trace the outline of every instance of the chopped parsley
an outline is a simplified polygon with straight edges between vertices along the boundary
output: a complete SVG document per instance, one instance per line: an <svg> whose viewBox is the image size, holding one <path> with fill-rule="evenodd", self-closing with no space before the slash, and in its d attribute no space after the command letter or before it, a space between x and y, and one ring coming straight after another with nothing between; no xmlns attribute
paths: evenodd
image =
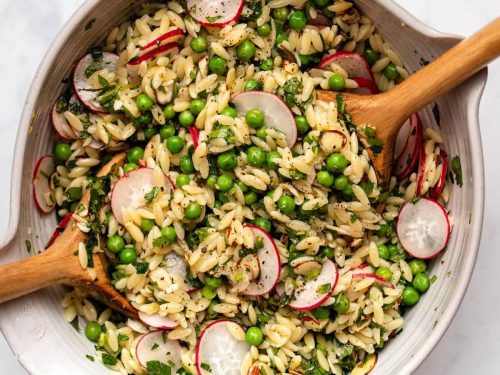
<svg viewBox="0 0 500 375"><path fill-rule="evenodd" d="M452 160L451 165L452 169L452 173L450 173L453 183L453 172L454 174L454 178L458 186L461 187L463 186L463 177L461 163L459 156L455 156Z"/></svg>
<svg viewBox="0 0 500 375"><path fill-rule="evenodd" d="M76 316L70 323L74 329L78 332L80 332L79 321L78 316Z"/></svg>
<svg viewBox="0 0 500 375"><path fill-rule="evenodd" d="M212 370L209 364L205 363L201 363L200 366L203 369L208 372L212 373Z"/></svg>
<svg viewBox="0 0 500 375"><path fill-rule="evenodd" d="M150 375L171 375L172 373L171 371L171 367L159 361L149 361L146 363L149 374Z"/></svg>
<svg viewBox="0 0 500 375"><path fill-rule="evenodd" d="M99 82L101 86L105 88L110 86L109 81L107 81L107 79L100 75L98 75L98 82Z"/></svg>
<svg viewBox="0 0 500 375"><path fill-rule="evenodd" d="M64 94L63 96L59 98L56 102L55 109L56 107L56 112L60 114L61 113L65 112L68 108L69 104L68 99Z"/></svg>
<svg viewBox="0 0 500 375"><path fill-rule="evenodd" d="M121 341L125 341L129 339L129 337L127 335L123 334L120 333L118 336L118 340Z"/></svg>
<svg viewBox="0 0 500 375"><path fill-rule="evenodd" d="M94 73L102 69L102 51L98 50L94 50L91 52L92 56L92 60L85 70L85 75L87 78L91 77Z"/></svg>
<svg viewBox="0 0 500 375"><path fill-rule="evenodd" d="M152 203L155 198L157 197L159 192L160 192L160 188L158 187L153 187L152 190L145 194L144 197L145 200L148 205Z"/></svg>
<svg viewBox="0 0 500 375"><path fill-rule="evenodd" d="M26 248L28 252L31 252L32 248L32 244L31 241L27 240L25 242Z"/></svg>
<svg viewBox="0 0 500 375"><path fill-rule="evenodd" d="M151 351L156 350L159 346L159 344L158 343L154 343L151 348Z"/></svg>
<svg viewBox="0 0 500 375"><path fill-rule="evenodd" d="M214 23L223 17L220 15L217 16L207 16L206 19L209 23Z"/></svg>
<svg viewBox="0 0 500 375"><path fill-rule="evenodd" d="M317 289L317 292L320 294L325 294L331 291L331 284L327 283L328 284L324 284L320 285Z"/></svg>
<svg viewBox="0 0 500 375"><path fill-rule="evenodd" d="M116 357L108 354L107 353L103 353L102 356L102 361L105 365L112 366L116 365L118 361Z"/></svg>
<svg viewBox="0 0 500 375"><path fill-rule="evenodd" d="M235 143L236 139L235 135L233 130L226 126L219 126L209 133L209 139L221 138L225 139L228 143Z"/></svg>
<svg viewBox="0 0 500 375"><path fill-rule="evenodd" d="M149 265L149 263L147 262L140 262L136 264L136 269L138 274L145 274L147 272Z"/></svg>
<svg viewBox="0 0 500 375"><path fill-rule="evenodd" d="M95 360L95 359L92 355L88 355L87 353L86 358L92 362L96 361Z"/></svg>
<svg viewBox="0 0 500 375"><path fill-rule="evenodd" d="M437 276L435 275L433 275L430 280L431 283L435 283L433 282L437 281Z"/></svg>

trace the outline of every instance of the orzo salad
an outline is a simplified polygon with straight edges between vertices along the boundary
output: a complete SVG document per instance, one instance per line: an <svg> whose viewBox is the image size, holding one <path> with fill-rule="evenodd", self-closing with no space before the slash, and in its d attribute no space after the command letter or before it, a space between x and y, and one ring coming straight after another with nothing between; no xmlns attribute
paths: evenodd
<svg viewBox="0 0 500 375"><path fill-rule="evenodd" d="M69 88L55 101L51 118L59 139L53 154L41 157L35 172L34 188L36 203L45 214L55 210L60 221L53 242L72 216L89 239L76 245L75 255L88 274L93 275L92 253L103 253L109 262L109 279L138 311L138 319L127 318L96 302L76 287L67 293L62 302L66 319L95 343L95 353L81 353L123 374L269 375L274 374L367 374L375 365L378 351L403 328L405 310L416 304L431 285L426 263L445 248L452 227L445 206L450 194L447 181L448 159L438 132L423 125L417 113L408 118L397 139L393 176L384 187L379 183L367 151L359 141L341 96L329 103L315 99L315 89L368 93L390 90L409 74L395 51L351 2L340 0L223 0L186 0L182 2L146 3L138 15L111 30L102 44L75 62ZM116 152L126 151L128 160L103 178L95 174ZM384 147L368 123L365 129L373 153ZM90 189L92 199L88 207L79 204L84 189Z"/></svg>

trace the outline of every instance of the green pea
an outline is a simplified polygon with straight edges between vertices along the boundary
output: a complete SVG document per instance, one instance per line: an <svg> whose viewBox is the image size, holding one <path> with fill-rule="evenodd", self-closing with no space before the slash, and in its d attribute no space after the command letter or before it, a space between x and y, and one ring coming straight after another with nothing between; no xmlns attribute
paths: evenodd
<svg viewBox="0 0 500 375"><path fill-rule="evenodd" d="M199 99L199 98L191 101L189 109L192 114L197 115L205 108L206 102L204 99Z"/></svg>
<svg viewBox="0 0 500 375"><path fill-rule="evenodd" d="M327 159L326 166L329 171L339 173L343 172L344 170L347 166L348 162L344 155L337 153L335 153L330 155Z"/></svg>
<svg viewBox="0 0 500 375"><path fill-rule="evenodd" d="M266 156L266 161L268 169L272 170L276 170L280 167L279 166L276 162L274 162L275 159L279 159L281 158L281 154L277 151L270 151Z"/></svg>
<svg viewBox="0 0 500 375"><path fill-rule="evenodd" d="M419 293L415 288L411 286L407 286L403 291L402 296L402 303L408 306L412 306L418 303L420 298L420 294Z"/></svg>
<svg viewBox="0 0 500 375"><path fill-rule="evenodd" d="M146 94L144 93L140 93L136 98L136 104L138 109L142 112L146 112L152 109L153 105L154 104L152 99Z"/></svg>
<svg viewBox="0 0 500 375"><path fill-rule="evenodd" d="M329 259L333 259L335 256L335 251L333 248L329 247L322 247L321 250L321 254Z"/></svg>
<svg viewBox="0 0 500 375"><path fill-rule="evenodd" d="M123 168L125 174L129 172L138 168L138 165L134 163L127 163Z"/></svg>
<svg viewBox="0 0 500 375"><path fill-rule="evenodd" d="M263 126L257 130L256 135L259 139L266 140L267 138L267 131L266 127Z"/></svg>
<svg viewBox="0 0 500 375"><path fill-rule="evenodd" d="M260 218L256 218L253 223L254 223L255 226L259 227L268 233L272 232L271 231L271 228L272 226L270 221L266 219L259 217Z"/></svg>
<svg viewBox="0 0 500 375"><path fill-rule="evenodd" d="M429 289L430 285L430 280L426 273L418 273L414 278L412 284L415 289L420 293L424 293Z"/></svg>
<svg viewBox="0 0 500 375"><path fill-rule="evenodd" d="M379 237L383 237L388 235L389 234L391 230L391 226L387 224L381 224L379 229L377 230L377 234Z"/></svg>
<svg viewBox="0 0 500 375"><path fill-rule="evenodd" d="M107 241L106 245L109 251L113 253L119 253L125 246L125 242L123 238L119 235L114 235L110 237L109 237Z"/></svg>
<svg viewBox="0 0 500 375"><path fill-rule="evenodd" d="M222 75L226 73L227 67L227 62L224 58L217 56L213 56L209 61L209 62L208 66L210 71L216 74Z"/></svg>
<svg viewBox="0 0 500 375"><path fill-rule="evenodd" d="M178 119L179 122L182 126L187 127L191 125L195 122L195 118L192 112L188 110L187 110L180 113Z"/></svg>
<svg viewBox="0 0 500 375"><path fill-rule="evenodd" d="M160 229L160 231L161 235L165 237L167 239L168 243L172 243L176 238L176 233L174 228L169 226L170 227L165 227Z"/></svg>
<svg viewBox="0 0 500 375"><path fill-rule="evenodd" d="M208 42L206 38L202 35L198 35L191 40L190 45L191 48L194 52L199 53L205 52L208 48Z"/></svg>
<svg viewBox="0 0 500 375"><path fill-rule="evenodd" d="M71 155L71 148L69 144L65 143L57 143L54 150L54 155L57 160L62 162L68 160Z"/></svg>
<svg viewBox="0 0 500 375"><path fill-rule="evenodd" d="M224 204L229 202L229 199L226 193L226 192L219 191L217 194L217 200L221 202L221 204Z"/></svg>
<svg viewBox="0 0 500 375"><path fill-rule="evenodd" d="M272 17L276 20L281 21L285 21L288 19L288 15L289 13L287 8L285 7L281 7L283 8L278 8L274 9L272 13Z"/></svg>
<svg viewBox="0 0 500 375"><path fill-rule="evenodd" d="M352 185L351 183L348 183L345 189L342 190L342 194L347 197L352 197L353 194Z"/></svg>
<svg viewBox="0 0 500 375"><path fill-rule="evenodd" d="M97 342L102 332L102 328L101 327L97 322L93 321L92 322L88 322L85 328L85 334L86 336L90 341Z"/></svg>
<svg viewBox="0 0 500 375"><path fill-rule="evenodd" d="M262 111L258 109L251 109L246 113L245 118L246 123L253 129L257 129L263 126L264 124L264 115Z"/></svg>
<svg viewBox="0 0 500 375"><path fill-rule="evenodd" d="M377 246L379 257L384 260L390 259L389 258L390 254L387 246L383 244L381 244Z"/></svg>
<svg viewBox="0 0 500 375"><path fill-rule="evenodd" d="M164 116L167 120L169 120L174 118L176 114L173 104L169 104L164 108L163 112Z"/></svg>
<svg viewBox="0 0 500 375"><path fill-rule="evenodd" d="M328 187L332 186L334 183L334 176L327 171L320 171L316 176L316 181L321 185Z"/></svg>
<svg viewBox="0 0 500 375"><path fill-rule="evenodd" d="M149 232L155 225L155 221L151 219L142 218L141 221L141 227L142 231L147 232Z"/></svg>
<svg viewBox="0 0 500 375"><path fill-rule="evenodd" d="M181 171L186 174L190 174L195 172L195 170L191 155L186 155L182 157L179 162L179 166Z"/></svg>
<svg viewBox="0 0 500 375"><path fill-rule="evenodd" d="M182 188L182 186L189 185L190 181L190 179L189 175L185 174L179 174L176 179L176 185L178 188Z"/></svg>
<svg viewBox="0 0 500 375"><path fill-rule="evenodd" d="M217 184L219 188L220 191L226 192L230 190L234 185L234 183L231 177L227 175L220 175L217 180Z"/></svg>
<svg viewBox="0 0 500 375"><path fill-rule="evenodd" d="M377 60L378 62L379 57L379 53L370 48L366 48L363 54L369 64L370 65L374 65Z"/></svg>
<svg viewBox="0 0 500 375"><path fill-rule="evenodd" d="M298 132L298 133L302 135L306 133L310 130L310 126L305 116L295 116L295 120Z"/></svg>
<svg viewBox="0 0 500 375"><path fill-rule="evenodd" d="M132 247L127 247L129 248L124 248L119 254L119 256L121 263L126 264L131 264L136 262L137 258L137 256L136 249Z"/></svg>
<svg viewBox="0 0 500 375"><path fill-rule="evenodd" d="M344 293L340 293L335 299L335 302L333 308L336 312L341 313L345 313L349 310L350 306L350 302L348 298Z"/></svg>
<svg viewBox="0 0 500 375"><path fill-rule="evenodd" d="M275 45L278 45L287 40L288 40L288 36L285 32L281 31L277 33L275 41Z"/></svg>
<svg viewBox="0 0 500 375"><path fill-rule="evenodd" d="M343 175L339 175L335 180L335 184L334 182L335 189L342 191L343 190L348 186L349 182L347 177Z"/></svg>
<svg viewBox="0 0 500 375"><path fill-rule="evenodd" d="M79 201L82 197L82 188L78 187L72 187L67 190L65 194L67 194L66 195L70 201Z"/></svg>
<svg viewBox="0 0 500 375"><path fill-rule="evenodd" d="M296 31L300 31L304 29L306 25L306 17L303 11L299 10L295 10L297 11L293 11L289 18L289 23L290 27Z"/></svg>
<svg viewBox="0 0 500 375"><path fill-rule="evenodd" d="M142 127L146 126L152 122L152 115L150 112L147 112L143 113L138 117L134 119L134 126L138 129L142 128Z"/></svg>
<svg viewBox="0 0 500 375"><path fill-rule="evenodd" d="M218 167L225 171L231 171L235 169L237 165L237 158L235 153L233 152L227 152L220 154L217 158L217 163Z"/></svg>
<svg viewBox="0 0 500 375"><path fill-rule="evenodd" d="M202 289L202 294L204 298L211 300L217 296L217 292L216 289L208 285L204 285Z"/></svg>
<svg viewBox="0 0 500 375"><path fill-rule="evenodd" d="M392 273L390 269L387 267L380 267L376 270L375 274L380 277L384 278L386 280L390 281L392 277Z"/></svg>
<svg viewBox="0 0 500 375"><path fill-rule="evenodd" d="M261 62L261 63L259 66L260 69L264 71L269 71L273 69L274 64L274 60L270 57Z"/></svg>
<svg viewBox="0 0 500 375"><path fill-rule="evenodd" d="M239 60L243 62L247 62L251 60L255 57L256 52L256 48L254 44L249 40L244 40L236 49L236 55Z"/></svg>
<svg viewBox="0 0 500 375"><path fill-rule="evenodd" d="M144 150L140 147L138 146L136 146L134 147L128 151L127 156L127 160L131 163L135 163L137 164L139 160L141 160L144 154Z"/></svg>
<svg viewBox="0 0 500 375"><path fill-rule="evenodd" d="M251 191L249 192L244 194L245 205L250 206L257 202L258 198L258 194L253 191Z"/></svg>
<svg viewBox="0 0 500 375"><path fill-rule="evenodd" d="M247 161L250 165L258 168L262 166L263 166L266 161L266 156L264 151L262 148L255 146L251 146L247 151Z"/></svg>
<svg viewBox="0 0 500 375"><path fill-rule="evenodd" d="M214 189L216 185L217 181L217 178L214 176L209 176L206 182L207 186L212 189Z"/></svg>
<svg viewBox="0 0 500 375"><path fill-rule="evenodd" d="M244 90L245 91L257 91L261 89L262 87L262 85L258 80L254 79L250 79L245 83Z"/></svg>
<svg viewBox="0 0 500 375"><path fill-rule="evenodd" d="M390 80L396 80L399 76L399 74L396 67L397 66L392 63L388 64L382 73Z"/></svg>
<svg viewBox="0 0 500 375"><path fill-rule="evenodd" d="M223 115L228 116L234 118L238 117L237 116L237 111L233 108L229 106L222 110L220 114Z"/></svg>
<svg viewBox="0 0 500 375"><path fill-rule="evenodd" d="M294 199L288 196L281 196L278 200L277 205L280 212L286 215L290 215L295 211L296 205Z"/></svg>
<svg viewBox="0 0 500 375"><path fill-rule="evenodd" d="M263 341L264 336L262 331L259 327L255 326L247 329L245 337L248 344L252 346L259 346Z"/></svg>
<svg viewBox="0 0 500 375"><path fill-rule="evenodd" d="M419 259L414 259L410 261L409 264L411 271L414 276L426 271L427 267L427 264L423 261Z"/></svg>
<svg viewBox="0 0 500 375"><path fill-rule="evenodd" d="M248 186L243 183L242 181L238 180L236 183L236 184L240 189L243 193L245 193L249 191L249 190Z"/></svg>
<svg viewBox="0 0 500 375"><path fill-rule="evenodd" d="M391 245L388 245L389 255L389 257L392 257L399 254L399 250L397 246L398 245L393 244L389 244Z"/></svg>
<svg viewBox="0 0 500 375"><path fill-rule="evenodd" d="M197 218L201 215L202 211L202 207L196 202L190 202L187 206L184 211L185 217L192 220Z"/></svg>
<svg viewBox="0 0 500 375"><path fill-rule="evenodd" d="M258 26L256 30L258 35L264 37L269 36L272 30L270 23L265 23L264 25Z"/></svg>
<svg viewBox="0 0 500 375"><path fill-rule="evenodd" d="M340 91L344 89L345 87L345 81L344 77L339 74L335 73L336 74L331 75L328 80L328 84L330 89L336 91Z"/></svg>
<svg viewBox="0 0 500 375"><path fill-rule="evenodd" d="M180 152L181 152L184 147L184 141L181 137L177 136L170 136L167 140L167 148L172 154L176 154Z"/></svg>
<svg viewBox="0 0 500 375"><path fill-rule="evenodd" d="M222 285L222 279L218 278L214 278L209 276L205 276L204 280L205 284L213 288L217 288Z"/></svg>
<svg viewBox="0 0 500 375"><path fill-rule="evenodd" d="M317 319L325 319L329 318L330 314L330 312L329 308L325 306L321 306L321 307L316 308L311 311L312 315Z"/></svg>
<svg viewBox="0 0 500 375"><path fill-rule="evenodd" d="M314 4L321 8L323 8L329 5L330 4L330 0L314 0Z"/></svg>
<svg viewBox="0 0 500 375"><path fill-rule="evenodd" d="M144 136L146 140L148 140L152 138L153 136L157 134L157 128L155 127L151 127L144 130Z"/></svg>

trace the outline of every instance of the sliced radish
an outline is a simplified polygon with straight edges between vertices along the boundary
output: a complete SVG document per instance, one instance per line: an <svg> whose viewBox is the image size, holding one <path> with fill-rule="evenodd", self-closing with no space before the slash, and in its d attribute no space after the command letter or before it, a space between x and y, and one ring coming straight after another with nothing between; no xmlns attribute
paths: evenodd
<svg viewBox="0 0 500 375"><path fill-rule="evenodd" d="M420 198L415 203L411 201L407 202L401 209L399 213L396 229L398 237L402 245L407 252L414 257L420 259L429 259L438 255L446 246L448 242L450 234L450 224L448 216L443 206L434 200L426 198Z"/></svg>
<svg viewBox="0 0 500 375"><path fill-rule="evenodd" d="M394 175L400 180L401 180L409 176L414 169L418 161L420 150L422 146L423 132L423 125L418 115L415 114L414 120L410 120L411 128L407 144L399 156L395 161L393 168Z"/></svg>
<svg viewBox="0 0 500 375"><path fill-rule="evenodd" d="M399 158L407 146L409 141L409 138L413 128L412 121L414 121L414 117L417 114L412 114L403 124L400 129L397 136L394 148L394 157L395 159Z"/></svg>
<svg viewBox="0 0 500 375"><path fill-rule="evenodd" d="M226 320L219 320L210 324L204 329L199 338L196 349L196 366L198 375L240 375L240 369L242 361L250 350L250 347L245 340L237 340L231 333L230 329L240 329L239 325L234 322Z"/></svg>
<svg viewBox="0 0 500 375"><path fill-rule="evenodd" d="M51 246L56 240L66 227L71 219L74 212L70 212L65 216L63 218L58 224L52 236L47 245L47 247Z"/></svg>
<svg viewBox="0 0 500 375"><path fill-rule="evenodd" d="M323 69L334 63L338 65L344 69L347 73L350 78L356 77L361 78L375 82L374 76L368 63L364 57L354 52L344 51L340 51L325 58L319 63L318 67Z"/></svg>
<svg viewBox="0 0 500 375"><path fill-rule="evenodd" d="M441 194L444 188L446 182L446 178L448 169L448 157L447 153L443 150L440 151L440 156L442 168L440 179L438 181L430 190L430 197L434 199L438 199L438 198Z"/></svg>
<svg viewBox="0 0 500 375"><path fill-rule="evenodd" d="M51 118L54 129L61 139L66 140L72 140L77 138L73 129L68 123L63 113L64 112L58 113L57 110L57 103L63 98L59 98L54 104L52 108ZM78 101L77 95L72 95L69 101L69 106L73 102Z"/></svg>
<svg viewBox="0 0 500 375"><path fill-rule="evenodd" d="M320 11L316 11L316 17L312 18L308 12L307 20L307 24L309 25L316 26L320 28L329 27L330 23L331 25L331 20Z"/></svg>
<svg viewBox="0 0 500 375"><path fill-rule="evenodd" d="M321 272L317 278L313 280L307 281L303 287L295 291L294 296L294 300L288 305L294 309L304 311L313 309L320 306L332 295L337 283L339 275L338 271L334 263L330 260L326 260L323 264ZM324 287L326 291L322 290Z"/></svg>
<svg viewBox="0 0 500 375"><path fill-rule="evenodd" d="M352 371L350 375L366 375L370 373L374 368L377 362L378 357L376 353L367 355L363 361L355 366Z"/></svg>
<svg viewBox="0 0 500 375"><path fill-rule="evenodd" d="M423 184L425 180L425 175L426 169L425 169L427 161L427 157L425 153L424 145L422 144L421 143L419 154L419 164L417 178L417 182L416 195L418 196L422 195L423 189Z"/></svg>
<svg viewBox="0 0 500 375"><path fill-rule="evenodd" d="M158 187L166 191L170 191L171 187L166 176L160 185L155 184L155 174L153 169L149 168L139 168L128 173L118 180L113 187L111 198L111 205L113 213L119 223L124 224L123 211L121 210L142 208L146 205L145 195L151 192L153 188Z"/></svg>
<svg viewBox="0 0 500 375"><path fill-rule="evenodd" d="M277 96L273 94L261 91L250 91L239 94L232 99L240 116L244 116L250 110L255 109L259 109L264 113L266 126L280 131L284 133L286 137L288 146L291 148L296 142L297 138L297 129L293 114L287 105Z"/></svg>
<svg viewBox="0 0 500 375"><path fill-rule="evenodd" d="M181 357L182 353L182 348L178 341L168 339L166 331L159 330L145 334L138 342L136 346L136 356L138 361L142 367L147 368L147 363L153 361L157 361L171 366L172 374L175 374L177 370L182 367Z"/></svg>
<svg viewBox="0 0 500 375"><path fill-rule="evenodd" d="M148 326L156 328L165 330L166 329L172 329L178 326L180 324L175 321L159 314L152 314L150 315L140 311L139 310L138 315L139 319Z"/></svg>
<svg viewBox="0 0 500 375"><path fill-rule="evenodd" d="M321 136L319 143L321 148L326 154L330 154L337 151L341 150L345 146L347 142L347 138L345 134L340 131L336 130L325 131Z"/></svg>
<svg viewBox="0 0 500 375"><path fill-rule="evenodd" d="M52 205L47 203L46 196L51 193L50 184L50 176L54 173L55 169L55 165L54 158L49 155L45 155L40 158L37 163L34 170L33 181L33 190L36 206L44 213L49 213L53 210L55 206L55 201Z"/></svg>
<svg viewBox="0 0 500 375"><path fill-rule="evenodd" d="M393 288L395 288L393 284L387 280L379 276L372 273L364 272L353 272L351 276L355 279L364 279L369 278L374 279L376 283L386 287Z"/></svg>
<svg viewBox="0 0 500 375"><path fill-rule="evenodd" d="M185 261L183 257L175 252L170 252L172 253L167 254L164 258L166 262L165 269L170 273L176 273L183 277L188 287L188 292L190 292L199 289L194 287L193 287L187 278L187 269Z"/></svg>
<svg viewBox="0 0 500 375"><path fill-rule="evenodd" d="M357 77L353 77L352 79L358 84L358 88L350 90L349 91L351 92L365 95L376 94L379 92L378 88L374 80Z"/></svg>
<svg viewBox="0 0 500 375"><path fill-rule="evenodd" d="M322 268L322 264L317 261L313 259L311 260L307 260L294 264L293 268L295 273L299 275L307 275L311 273L311 272L320 271Z"/></svg>
<svg viewBox="0 0 500 375"><path fill-rule="evenodd" d="M169 54L172 55L177 55L179 52L179 45L176 43L167 43L169 44L162 45L156 48L152 49L140 56L136 58L134 58L128 62L127 66L136 66L145 61L151 60L151 59Z"/></svg>
<svg viewBox="0 0 500 375"><path fill-rule="evenodd" d="M190 16L194 18L200 25L207 27L214 27L221 28L234 21L237 21L243 10L245 2L244 0L226 0L222 1L218 0L186 0L186 6Z"/></svg>
<svg viewBox="0 0 500 375"><path fill-rule="evenodd" d="M167 32L152 41L148 43L143 47L141 49L140 55L143 55L163 45L174 43L179 43L183 39L184 35L184 31L179 28L175 28Z"/></svg>
<svg viewBox="0 0 500 375"><path fill-rule="evenodd" d="M73 84L74 90L79 99L85 107L87 107L90 111L98 113L108 113L96 100L99 95L99 90L97 90L88 82L88 78L86 75L86 71L89 66L94 60L92 54L90 53L80 59L75 68L73 74ZM102 60L101 67L113 73L116 73L118 68L118 61L119 57L115 53L103 52L102 55Z"/></svg>
<svg viewBox="0 0 500 375"><path fill-rule="evenodd" d="M191 135L194 147L197 148L199 143L199 130L195 127L193 126L188 128L189 132Z"/></svg>
<svg viewBox="0 0 500 375"><path fill-rule="evenodd" d="M242 294L253 296L259 296L270 292L275 286L279 280L281 272L281 261L278 249L272 237L265 231L259 227L251 225L246 225L246 227L251 228L254 238L261 237L263 240L263 247L257 251L257 255L259 262L260 271L259 278L251 282L247 289L242 292Z"/></svg>
<svg viewBox="0 0 500 375"><path fill-rule="evenodd" d="M352 269L351 268L351 272L359 271L363 271L364 269L364 272L371 272L371 267L369 264L365 263L359 266ZM368 271L369 269L370 271Z"/></svg>

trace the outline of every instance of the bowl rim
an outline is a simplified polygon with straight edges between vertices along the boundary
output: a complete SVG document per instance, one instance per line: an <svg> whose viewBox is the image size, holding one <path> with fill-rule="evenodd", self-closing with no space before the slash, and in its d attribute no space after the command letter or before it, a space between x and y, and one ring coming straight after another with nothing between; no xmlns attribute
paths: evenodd
<svg viewBox="0 0 500 375"><path fill-rule="evenodd" d="M412 372L419 367L445 334L459 308L467 290L474 268L478 252L482 229L484 208L485 190L484 165L482 145L479 124L479 105L486 82L487 74L487 67L467 81L475 83L469 90L469 100L467 104L467 117L468 127L472 135L471 146L471 158L473 185L472 214L476 219L470 228L471 237L470 242L471 246L470 253L456 286L454 295L435 328L427 338L424 345L417 349L414 354L406 363L400 373L404 374ZM30 86L19 123L14 152L10 187L11 191L10 195L9 220L6 233L0 241L0 252L7 251L18 233L21 205L21 192L22 178L27 141L32 118L37 100L42 91L42 85L51 68L51 62L57 57L57 53L85 19L92 9L98 6L101 0L85 0L70 17L58 32L41 61ZM424 36L437 41L446 41L450 43L459 42L463 37L441 32L419 20L400 5L392 0L374 0L386 11L396 16L401 22ZM3 321L0 319L0 329L5 335L5 339L13 349L13 339L3 327ZM34 370L25 356L21 358L14 352L22 365L27 371Z"/></svg>

